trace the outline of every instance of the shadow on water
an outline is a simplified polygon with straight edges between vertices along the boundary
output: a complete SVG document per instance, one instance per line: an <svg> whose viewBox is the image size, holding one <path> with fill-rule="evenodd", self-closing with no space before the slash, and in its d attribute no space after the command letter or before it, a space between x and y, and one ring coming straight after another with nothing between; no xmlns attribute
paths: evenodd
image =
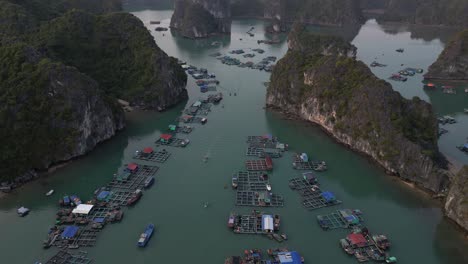
<svg viewBox="0 0 468 264"><path fill-rule="evenodd" d="M404 24L396 23L379 23L377 20L377 23L384 32L388 34L395 35L403 33L410 32L410 39L421 39L424 41L428 42L439 39L444 45L450 40L453 35L461 30L460 28L450 27L433 26L417 25Z"/></svg>
<svg viewBox="0 0 468 264"><path fill-rule="evenodd" d="M288 143L291 147L293 152L305 152L313 159L325 160L329 168L328 172L316 173L325 178L327 182L337 186L334 190L339 193L343 192L350 198L356 200L374 199L381 200L387 200L409 209L432 207L432 203L423 201L420 194L407 187L397 178L386 174L382 168L368 157L363 154L359 155L336 141L319 127L314 124L298 120L285 120L281 114L273 112L266 112L266 116L267 124L272 134L281 138L288 138ZM345 165L347 164L353 164L352 168ZM292 128L294 136L290 137ZM382 193L382 189L388 190Z"/></svg>
<svg viewBox="0 0 468 264"><path fill-rule="evenodd" d="M466 254L466 250L468 247L468 241L463 236L456 226L449 221L445 219L439 223L436 228L435 238L433 244L433 249L438 253L437 255L441 261L450 258L452 262L449 263L468 263L468 255Z"/></svg>

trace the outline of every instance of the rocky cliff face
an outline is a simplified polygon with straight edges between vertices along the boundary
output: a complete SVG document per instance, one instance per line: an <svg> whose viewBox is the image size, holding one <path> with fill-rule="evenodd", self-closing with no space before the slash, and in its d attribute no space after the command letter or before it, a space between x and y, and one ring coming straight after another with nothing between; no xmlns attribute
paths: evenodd
<svg viewBox="0 0 468 264"><path fill-rule="evenodd" d="M425 75L425 79L434 79L457 80L468 80L468 30L464 30L455 36L453 40L450 41L438 58L429 68L427 73Z"/></svg>
<svg viewBox="0 0 468 264"><path fill-rule="evenodd" d="M456 222L460 226L465 230L468 231L468 166L466 166L452 179L450 189L446 199L445 208L445 212L448 217Z"/></svg>
<svg viewBox="0 0 468 264"><path fill-rule="evenodd" d="M32 47L22 42L0 46L0 115L2 119L2 125L0 129L0 142L1 162L6 165L0 169L1 179L13 178L24 173L30 169L45 169L54 163L67 160L84 154L93 149L98 143L110 138L120 129L124 127L123 111L117 106L115 101L108 98L101 92L97 83L76 69L51 60L45 57Z"/></svg>
<svg viewBox="0 0 468 264"><path fill-rule="evenodd" d="M384 15L379 19L386 21L408 22L409 23L429 25L468 26L468 16L466 15L468 12L468 1L464 0L388 0Z"/></svg>
<svg viewBox="0 0 468 264"><path fill-rule="evenodd" d="M231 29L231 13L229 0L176 0L175 5L174 12L171 19L171 28L172 28L178 31L184 36L190 38L203 38L222 33L230 33Z"/></svg>
<svg viewBox="0 0 468 264"><path fill-rule="evenodd" d="M431 106L418 98L409 101L393 90L390 84L374 76L365 64L354 59L355 48L340 39L324 36L314 36L297 29L290 33L289 50L285 57L281 59L274 69L267 93L267 106L296 115L305 120L318 124L339 141L358 151L366 153L390 172L425 189L437 192L446 185L446 176L439 166L445 166L446 162L439 153L437 145L437 123Z"/></svg>
<svg viewBox="0 0 468 264"><path fill-rule="evenodd" d="M123 111L117 103L117 98L125 99L137 106L162 110L187 98L185 87L187 76L175 59L168 56L158 47L142 22L131 14L117 13L96 15L91 13L99 13L115 7L103 4L118 2L113 0L94 1L82 11L75 9L64 14L51 12L44 15L43 10L51 11L47 7L58 2L82 6L87 0L40 1L30 0L20 1L16 4L3 0L0 4L0 149L2 155L0 160L4 165L0 170L0 181L13 180L20 183L25 177L18 177L33 169L42 170L57 162L65 161L89 152L99 143L111 137L125 125ZM53 13L54 20L45 19ZM105 5L98 8L97 3Z"/></svg>

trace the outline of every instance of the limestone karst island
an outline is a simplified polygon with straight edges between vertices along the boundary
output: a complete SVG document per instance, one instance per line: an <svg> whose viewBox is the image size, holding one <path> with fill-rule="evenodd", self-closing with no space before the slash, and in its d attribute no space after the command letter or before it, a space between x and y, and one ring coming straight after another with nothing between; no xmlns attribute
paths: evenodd
<svg viewBox="0 0 468 264"><path fill-rule="evenodd" d="M332 264L381 263L468 264L468 0L0 0L0 245L1 263L22 264L133 264L160 263L183 264Z"/></svg>

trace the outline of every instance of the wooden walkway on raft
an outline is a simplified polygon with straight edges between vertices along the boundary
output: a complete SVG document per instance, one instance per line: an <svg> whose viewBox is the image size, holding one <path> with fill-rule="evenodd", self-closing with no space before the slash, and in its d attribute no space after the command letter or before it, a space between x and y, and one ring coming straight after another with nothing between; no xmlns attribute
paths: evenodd
<svg viewBox="0 0 468 264"><path fill-rule="evenodd" d="M180 147L186 147L189 142L187 139L174 138L173 136L173 138L168 141L170 142L163 142L160 138L155 142L156 146L163 146Z"/></svg>
<svg viewBox="0 0 468 264"><path fill-rule="evenodd" d="M61 250L56 254L49 259L45 264L88 264L93 263L91 259L87 258L87 252L81 251L75 253L75 251L73 254L67 251L63 250Z"/></svg>
<svg viewBox="0 0 468 264"><path fill-rule="evenodd" d="M271 193L266 192L246 191L236 191L236 201L235 206L262 207L284 207L284 200L282 196Z"/></svg>
<svg viewBox="0 0 468 264"><path fill-rule="evenodd" d="M127 180L119 180L118 175L114 176L114 177L108 185L112 189L114 193L112 198L113 202L118 198L113 198L115 196L129 196L125 193L129 192L133 192L139 189L143 189L145 180L149 177L155 176L159 169L159 166L154 166L144 165L138 164L138 169L134 172L132 172Z"/></svg>
<svg viewBox="0 0 468 264"><path fill-rule="evenodd" d="M151 153L144 153L141 151L136 154L133 158L136 159L147 161L162 163L166 162L171 155L169 152L163 149L164 150L154 151Z"/></svg>
<svg viewBox="0 0 468 264"><path fill-rule="evenodd" d="M323 229L327 230L338 229L342 228L343 229L348 229L356 227L360 227L362 222L364 221L362 214L359 210L343 209L342 210L338 210L332 213L324 215L318 215L317 220L319 224ZM355 224L351 223L344 217L346 215L352 215L358 218L359 223Z"/></svg>
<svg viewBox="0 0 468 264"><path fill-rule="evenodd" d="M272 158L278 158L282 157L282 153L278 151L262 148L252 147L248 147L246 152L246 156L253 156L261 158L266 158L264 157L268 156Z"/></svg>
<svg viewBox="0 0 468 264"><path fill-rule="evenodd" d="M263 191L267 191L266 185L269 183L267 179L262 175L266 174L262 172L256 172L252 171L248 172L242 171L237 173L236 172L237 183L238 185L236 189L239 191L255 191L259 192Z"/></svg>
<svg viewBox="0 0 468 264"><path fill-rule="evenodd" d="M306 170L323 171L327 170L327 166L325 161L311 161L305 162L301 159L299 155L294 155L293 160L293 168L297 170Z"/></svg>
<svg viewBox="0 0 468 264"><path fill-rule="evenodd" d="M303 178L294 178L289 181L289 187L293 190L297 191L300 195L302 199L302 205L306 208L311 210L336 205L342 203L340 200L336 200L328 202L323 198L321 189L316 185L311 184Z"/></svg>

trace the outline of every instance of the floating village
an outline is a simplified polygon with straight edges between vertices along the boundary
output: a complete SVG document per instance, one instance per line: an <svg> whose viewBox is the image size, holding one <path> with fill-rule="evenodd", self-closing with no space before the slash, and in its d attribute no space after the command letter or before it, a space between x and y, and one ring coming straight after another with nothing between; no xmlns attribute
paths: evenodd
<svg viewBox="0 0 468 264"><path fill-rule="evenodd" d="M44 264L58 263L62 264L87 263L93 262L82 249L94 246L102 229L109 225L122 221L127 208L136 205L157 181L159 168L172 157L170 148L189 148L191 143L188 137L192 131L208 123L207 115L223 100L223 94L215 89L219 82L207 69L199 68L180 62L189 75L193 77L202 92L211 92L209 95L190 104L172 124L168 124L167 131L154 140L154 145L144 147L133 154L133 162L126 164L117 170L107 185L98 187L91 196L83 199L73 194L63 194L58 202L58 208L53 226L48 230L43 243L44 248L56 247L60 250ZM320 173L328 169L325 161L311 158L307 153L292 153L288 144L269 134L248 136L245 140L246 146L244 170L234 172L229 180L235 195L234 205L240 210L245 207L250 208L250 213L231 212L226 218L227 228L235 235L259 235L276 242L281 243L288 240L287 232L282 226L282 217L273 210L286 205L283 196L276 192L270 181L277 159L290 158L291 170L297 175L289 180L289 189L298 194L297 202L301 203L305 211L341 205L342 201L330 190L322 189L320 183ZM338 209L325 214L316 216L318 225L325 230L344 230L343 238L333 246L340 246L345 254L351 255L359 262L369 261L394 263L398 260L389 253L390 243L388 238L381 234L374 235L365 227L363 213L356 209ZM224 264L257 263L283 263L298 264L306 261L297 251L283 247L264 249L247 249L240 255L227 257ZM157 235L157 226L149 222L139 236L135 233L135 246L144 248L151 244L151 238ZM27 216L29 208L22 207L18 209L19 216ZM153 165L142 165L139 161L149 162ZM52 195L53 189L45 195ZM203 207L209 207L206 202Z"/></svg>

